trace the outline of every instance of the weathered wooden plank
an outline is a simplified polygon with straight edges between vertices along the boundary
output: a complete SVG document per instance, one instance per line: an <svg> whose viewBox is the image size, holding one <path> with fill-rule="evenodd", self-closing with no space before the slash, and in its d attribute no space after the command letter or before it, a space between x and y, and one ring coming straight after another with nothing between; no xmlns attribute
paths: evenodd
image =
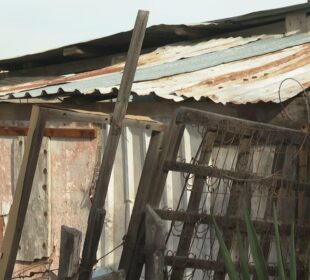
<svg viewBox="0 0 310 280"><path fill-rule="evenodd" d="M82 257L80 267L80 273L78 279L83 280L87 280L91 278L93 266L96 264L96 254L103 226L105 216L106 212L103 208L99 208L91 207L88 222L88 226L94 230L86 232L85 241L84 241Z"/></svg>
<svg viewBox="0 0 310 280"><path fill-rule="evenodd" d="M42 140L43 138L43 130L46 121L46 117L39 107L34 106L31 116L29 130L23 159L19 175L11 209L8 223L0 255L0 279L9 280L12 276L20 239L28 205L37 163Z"/></svg>
<svg viewBox="0 0 310 280"><path fill-rule="evenodd" d="M205 183L206 176L195 176L187 208L187 212L199 212L200 202L202 196ZM186 222L183 226L176 254L178 256L187 256L189 252L191 242L194 230L195 223L191 222ZM211 157L213 145L216 136L216 132L207 132L204 136L202 142L200 155L198 161L198 165L205 165L209 163ZM181 268L176 268L172 266L171 277L170 279L177 280L177 279L181 280L183 278L185 267Z"/></svg>
<svg viewBox="0 0 310 280"><path fill-rule="evenodd" d="M116 153L121 133L122 122L125 116L131 91L133 81L144 37L148 18L148 11L139 11L137 17L130 44L127 58L121 82L118 96L113 113L108 137L98 178L92 208L100 209L104 206ZM85 267L84 260L89 259L89 260L93 259L92 255L96 254L100 236L98 236L98 240L93 239L93 233L98 230L102 231L102 227L97 229L96 227L96 223L89 223L87 229L83 251L83 256L81 266ZM84 274L86 275L80 275L79 279L89 279L90 275ZM91 221L91 216L94 211L90 211L89 221ZM94 251L89 251L87 247L92 247ZM90 262L86 268L89 269Z"/></svg>
<svg viewBox="0 0 310 280"><path fill-rule="evenodd" d="M152 193L150 195L150 199L149 204L153 207L158 207L161 200L163 191L166 183L167 176L169 171L164 169L164 165L166 161L175 162L177 157L185 128L185 124L175 124L175 117L171 120L171 124L166 135L165 143L164 148L159 164L158 168L159 172L155 177L153 183Z"/></svg>
<svg viewBox="0 0 310 280"><path fill-rule="evenodd" d="M119 267L128 271L131 266L131 262L133 259L135 245L140 241L137 238L140 228L143 227L144 220L144 216L145 208L149 200L151 189L153 187L152 183L152 179L157 170L157 166L160 155L162 151L163 140L164 136L164 132L159 133L157 132L153 132L151 138L148 150L145 159L144 165L140 179L134 206L129 225L124 243L122 254Z"/></svg>
<svg viewBox="0 0 310 280"><path fill-rule="evenodd" d="M105 199L113 165L118 143L121 133L121 126L126 113L127 107L135 72L137 65L139 56L141 49L145 31L148 17L148 12L144 11L139 11L135 25L123 74L119 92L112 117L110 129L105 150L103 156L102 165L97 184L94 200L94 204L100 207L104 206Z"/></svg>
<svg viewBox="0 0 310 280"><path fill-rule="evenodd" d="M89 138L91 139L96 137L96 131L93 129L84 129L62 128L45 128L44 131L44 136L49 137L73 138ZM0 127L0 136L26 136L28 132L28 128L24 127Z"/></svg>
<svg viewBox="0 0 310 280"><path fill-rule="evenodd" d="M162 196L168 172L163 169L164 161L168 158L175 161L177 156L185 126L182 124L175 124L175 117L171 122L164 136L162 147L162 151L154 158L152 163L154 166L154 171L150 175L144 174L149 178L146 184L141 188L139 186L139 190L137 194L137 198L141 195L143 203L148 203L152 207L158 207ZM143 226L144 219L133 222L138 224L139 229L135 238L135 243L131 244L132 247L131 258L127 256L122 256L119 268L126 270L126 280L132 280L139 279L141 274L144 262L145 227ZM149 190L147 196L144 198L144 189ZM134 220L136 216L132 216L132 220ZM139 206L136 201L135 207ZM141 208L143 212L145 209Z"/></svg>
<svg viewBox="0 0 310 280"><path fill-rule="evenodd" d="M217 129L220 127L225 128L226 132L238 133L247 136L251 137L253 130L259 130L267 135L272 135L272 143L280 142L283 143L283 141L292 144L301 145L305 143L309 143L310 141L307 133L300 130L293 129L277 126L270 124L261 123L233 117L220 115L215 113L205 112L201 110L190 109L185 107L181 107L178 111L176 119L177 123L192 124L206 126L210 129ZM263 138L263 134L259 137Z"/></svg>
<svg viewBox="0 0 310 280"><path fill-rule="evenodd" d="M146 258L145 271L145 279L152 280L164 280L165 275L164 274L164 267L165 269L164 260L164 253L166 248L165 241L165 237L166 233L165 230L165 226L163 222L160 218L149 205L146 206L145 225L146 232L145 249Z"/></svg>
<svg viewBox="0 0 310 280"><path fill-rule="evenodd" d="M221 229L226 230L234 231L237 224L239 227L241 232L245 234L247 233L246 225L243 218L236 216L223 216L217 215L213 216L209 214L205 213L201 213L189 212L170 210L158 209L154 209L161 219L166 220L188 223L190 222L195 223L199 222L200 224L213 225L213 217ZM253 224L257 233L262 234L269 232L273 230L274 225L272 221L265 221L253 220ZM296 229L299 236L307 237L310 233L310 226L306 225L296 225ZM280 235L285 236L289 236L291 229L291 223L284 223L279 226Z"/></svg>
<svg viewBox="0 0 310 280"><path fill-rule="evenodd" d="M55 121L62 121L62 122L66 121L70 122L74 121L75 122L88 122L104 124L105 123L109 123L111 119L110 115L98 112L92 112L80 110L75 110L66 108L66 109L54 106L49 105L40 105L41 110L44 111L47 116L48 119L51 119Z"/></svg>
<svg viewBox="0 0 310 280"><path fill-rule="evenodd" d="M80 249L82 234L79 230L65 226L61 226L61 238L60 251L59 264L58 279L61 280L69 280L67 279L73 280L77 279L79 267Z"/></svg>
<svg viewBox="0 0 310 280"><path fill-rule="evenodd" d="M204 111L217 113L221 111L221 114L259 122L264 123L270 123L276 125L298 129L308 121L307 116L307 109L304 101L304 97L296 97L280 104L274 103L237 104L225 104L202 101L204 102L190 101L186 102L186 107ZM180 103L167 101L161 101L159 102L131 102L128 107L128 114L133 115L148 116L153 118L160 117L171 118L175 112L181 105ZM31 109L32 104L21 103L0 103L0 120L3 121L11 120L28 121L30 117ZM114 108L114 103L110 102L98 102L94 103L83 104L67 103L57 104L58 107L65 109L72 108L94 112L104 112L108 114L112 113ZM50 103L45 103L41 100L37 100L33 102L39 102L43 106L50 105ZM286 114L282 113L284 109Z"/></svg>
<svg viewBox="0 0 310 280"><path fill-rule="evenodd" d="M167 170L187 173L192 174L199 176L206 176L216 178L221 178L230 180L241 181L248 180L248 184L244 184L244 188L250 187L250 183L257 184L265 185L269 183L274 182L280 188L286 188L291 187L293 190L308 193L307 191L310 187L310 183L301 181L297 181L289 178L277 175L267 176L261 176L241 170L240 172L229 170L222 170L214 167L197 165L193 165L188 163L178 162L174 162L166 161L164 165L164 169Z"/></svg>
<svg viewBox="0 0 310 280"><path fill-rule="evenodd" d="M112 121L112 115L106 113L91 111L72 109L53 106L41 105L42 109L46 110L49 117L50 118L56 121L73 121L84 122L103 123L110 124ZM164 130L165 126L160 122L156 121L149 117L137 115L126 115L126 110L123 114L122 122L117 123L120 126L129 126L150 129L158 131ZM113 120L115 124L115 119L113 119Z"/></svg>
<svg viewBox="0 0 310 280"><path fill-rule="evenodd" d="M48 186L49 182L48 177L49 164L48 155L49 152L48 147L48 143L49 139L44 138L42 142L38 160L33 181L33 184L30 196L24 224L16 260L21 261L27 261L31 262L37 259L49 257L48 238L48 207L49 195ZM19 139L14 139L14 157L13 161L14 173L14 185L16 187L24 150L24 141L20 138L24 137L18 137Z"/></svg>

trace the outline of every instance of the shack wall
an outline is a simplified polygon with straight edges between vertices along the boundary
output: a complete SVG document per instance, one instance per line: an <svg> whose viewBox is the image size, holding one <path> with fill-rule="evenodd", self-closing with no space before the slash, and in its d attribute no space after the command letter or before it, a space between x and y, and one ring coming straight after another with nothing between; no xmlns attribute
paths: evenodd
<svg viewBox="0 0 310 280"><path fill-rule="evenodd" d="M53 260L52 268L58 267L58 261L60 241L60 232L61 224L76 228L82 231L84 238L86 230L88 215L91 203L90 197L93 189L108 133L109 125L100 127L89 124L60 124L49 122L48 127L66 127L95 128L98 136L94 139L84 139L44 137L41 149L25 223L17 259L21 262L32 262L39 259L46 258ZM122 241L128 225L143 164L151 133L150 130L132 127L125 127L118 148L107 199L106 204L107 214L98 253L98 258L111 250ZM0 224L4 230L7 223L7 219L22 158L26 137L21 136L15 137L0 136L0 175L1 179L0 184L0 215L4 215L4 227ZM118 264L121 248L102 260L98 265L113 267ZM27 126L27 122L16 122L6 121L0 122L0 126Z"/></svg>

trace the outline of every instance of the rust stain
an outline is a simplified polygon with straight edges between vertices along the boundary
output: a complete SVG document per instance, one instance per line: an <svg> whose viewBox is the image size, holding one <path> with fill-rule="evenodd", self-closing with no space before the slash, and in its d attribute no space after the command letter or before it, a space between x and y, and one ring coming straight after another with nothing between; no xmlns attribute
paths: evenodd
<svg viewBox="0 0 310 280"><path fill-rule="evenodd" d="M178 92L181 93L189 90L194 87L207 85L210 86L217 86L224 83L238 80L243 83L248 83L254 80L262 80L278 74L284 73L305 65L309 63L310 56L309 58L310 42L302 46L301 50L293 54L269 63L266 63L260 66L245 70L232 72L228 74L221 75L214 78L203 81L195 85L185 89L179 89ZM42 80L11 86L0 87L0 93L14 92L54 85L59 85L75 81L89 78L123 71L124 67L124 63L123 62L111 66L86 72L77 74L67 77L59 77L52 80ZM160 60L164 56L164 52L156 50L156 51L141 56L138 65L140 67ZM245 63L256 58L254 57L237 61L239 62L243 61ZM273 52L273 54L281 53L288 49ZM258 57L268 55L265 54Z"/></svg>
<svg viewBox="0 0 310 280"><path fill-rule="evenodd" d="M48 86L66 83L88 78L102 75L115 73L123 71L125 63L122 62L111 66L94 70L76 74L68 77L64 77L62 76L54 79L44 80L40 80L34 81L30 83L25 83L12 86L8 86L0 87L0 93L21 91ZM139 67L155 61L159 60L161 55L154 54L150 54L143 56L139 59L138 66Z"/></svg>
<svg viewBox="0 0 310 280"><path fill-rule="evenodd" d="M29 83L21 84L13 86L5 87L1 87L0 89L0 93L7 92L13 92L27 90L53 85L62 84L86 78L93 77L97 75L109 74L112 73L122 71L123 67L124 66L120 66L116 65L92 71L82 73L73 75L74 76L66 77L62 77L50 80L42 80L36 81Z"/></svg>
<svg viewBox="0 0 310 280"><path fill-rule="evenodd" d="M100 140L96 139L88 140L65 141L61 139L52 139L50 143L51 161L53 165L51 169L51 201L58 201L53 204L51 214L51 225L52 231L51 242L55 248L55 259L51 268L57 268L58 263L60 239L59 232L63 224L79 229L85 234L90 204L88 196L93 176L97 149Z"/></svg>
<svg viewBox="0 0 310 280"><path fill-rule="evenodd" d="M310 63L310 55L309 57L310 49L310 43L305 45L302 49L296 53L260 66L240 71L233 72L210 79L204 81L187 88L183 90L188 92L191 88L195 88L198 86L205 86L205 85L214 87L219 85L218 89L224 88L220 85L225 83L238 80L243 83L251 82L253 79L258 80L263 80L272 76L276 76L298 68L300 68ZM244 60L244 62L253 60L253 58ZM177 91L181 93L184 91L181 89ZM282 50L275 53L280 53L285 50Z"/></svg>

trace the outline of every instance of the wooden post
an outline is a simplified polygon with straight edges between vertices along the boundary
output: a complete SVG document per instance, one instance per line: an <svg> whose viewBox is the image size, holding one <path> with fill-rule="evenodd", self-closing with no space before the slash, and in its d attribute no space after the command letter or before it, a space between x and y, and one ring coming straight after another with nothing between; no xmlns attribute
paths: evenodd
<svg viewBox="0 0 310 280"><path fill-rule="evenodd" d="M145 272L145 280L164 280L164 254L166 246L165 245L165 227L163 222L160 218L148 204L146 208L145 225L146 232L145 241L145 253L146 257Z"/></svg>
<svg viewBox="0 0 310 280"><path fill-rule="evenodd" d="M82 258L81 262L80 267L79 279L90 279L92 272L93 267L96 263L96 254L101 234L104 222L106 211L102 208L97 208L91 207L90 214L88 218L88 226L95 230L85 232L86 234L83 249Z"/></svg>
<svg viewBox="0 0 310 280"><path fill-rule="evenodd" d="M123 74L117 99L111 121L111 124L103 157L102 164L96 188L94 199L94 204L97 207L103 207L104 205L112 170L119 140L121 133L122 122L125 116L128 105L129 98L140 53L145 32L148 16L148 11L139 11L137 17L133 33Z"/></svg>
<svg viewBox="0 0 310 280"><path fill-rule="evenodd" d="M43 137L43 131L46 120L46 116L37 106L33 106L28 134L23 158L17 182L16 190L15 191L8 222L0 254L0 279L7 280L11 279L18 249L19 244L27 210L33 182L40 149Z"/></svg>
<svg viewBox="0 0 310 280"><path fill-rule="evenodd" d="M59 265L58 280L73 280L77 279L79 266L80 253L80 249L82 233L78 229L68 227L63 225L61 228L61 239L60 252Z"/></svg>
<svg viewBox="0 0 310 280"><path fill-rule="evenodd" d="M142 46L148 18L148 11L139 11L137 17L131 40L124 70L117 99L112 117L109 133L97 182L92 208L99 209L104 207L106 196L117 149L118 144L121 134L122 122L125 116L128 106L128 102L137 65ZM95 211L90 211L89 221L83 249L83 258L81 263L81 267L86 267L85 259L92 259L91 255L95 255L96 253L100 237L100 234L97 240L88 238L94 237L94 232L98 231L102 232L102 227L98 229L96 223L92 222L91 214ZM79 280L87 280L90 279L80 274ZM93 251L89 251L86 244L93 248ZM90 255L88 257L85 251L88 251Z"/></svg>
<svg viewBox="0 0 310 280"><path fill-rule="evenodd" d="M82 138L91 139L96 138L96 133L95 129L87 129L65 128L45 128L44 131L44 136L51 137L72 138ZM0 135L3 136L27 136L28 128L26 127L0 127Z"/></svg>
<svg viewBox="0 0 310 280"><path fill-rule="evenodd" d="M128 231L128 243L126 240L119 267L121 269L125 269L126 273L126 280L132 280L139 279L143 268L144 260L145 229L144 224L144 217L139 212L144 209L143 206L148 204L152 207L158 207L160 202L166 181L168 171L163 168L167 158L172 161L176 160L177 155L183 134L185 125L181 124L176 124L176 118L174 117L164 136L162 147L158 148L162 151L155 154L154 158L147 159L152 169L148 175L146 163L140 181L139 187ZM143 179L145 183L142 184Z"/></svg>
<svg viewBox="0 0 310 280"><path fill-rule="evenodd" d="M153 130L151 137L144 164L140 180L130 221L124 242L124 244L121 258L119 268L124 270L128 272L130 267L132 267L131 261L133 260L134 254L134 250L137 243L137 239L141 227L144 227L145 219L145 208L148 203L151 190L152 186L152 181L154 174L158 171L157 168L158 161L162 151L163 140L165 132L154 132Z"/></svg>

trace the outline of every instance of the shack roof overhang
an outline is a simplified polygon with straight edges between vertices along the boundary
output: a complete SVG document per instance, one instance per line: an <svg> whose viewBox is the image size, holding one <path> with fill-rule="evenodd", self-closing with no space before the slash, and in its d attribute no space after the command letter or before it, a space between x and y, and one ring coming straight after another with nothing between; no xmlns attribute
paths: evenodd
<svg viewBox="0 0 310 280"><path fill-rule="evenodd" d="M310 86L310 51L310 37L308 33L292 34L286 34L284 29L275 33L258 32L243 34L230 32L264 24L274 24L285 19L286 14L302 12L307 15L310 10L309 3L284 8L254 13L248 15L196 25L184 25L172 26L163 25L150 27L145 38L145 47L151 47L140 58L132 92L139 97L154 95L161 98L176 101L182 101L190 99L201 100L206 98L218 103L226 104L231 103L240 104L262 102L282 102L295 96ZM67 75L50 76L16 77L11 75L7 78L0 81L0 97L2 101L20 100L33 98L50 99L85 98L95 100L102 100L116 97L124 65L124 61L105 67L101 67L95 70ZM74 46L67 46L56 50L8 60L0 61L0 67L8 66L17 69L19 64L29 61L45 63L45 59L57 60L58 55L63 57L63 51ZM125 50L128 45L131 32L124 32L96 40L74 45L82 48L85 44L96 45L103 49L109 45L113 50L120 51L122 45ZM172 33L179 37L172 40L177 42L167 44L166 38L171 39Z"/></svg>

